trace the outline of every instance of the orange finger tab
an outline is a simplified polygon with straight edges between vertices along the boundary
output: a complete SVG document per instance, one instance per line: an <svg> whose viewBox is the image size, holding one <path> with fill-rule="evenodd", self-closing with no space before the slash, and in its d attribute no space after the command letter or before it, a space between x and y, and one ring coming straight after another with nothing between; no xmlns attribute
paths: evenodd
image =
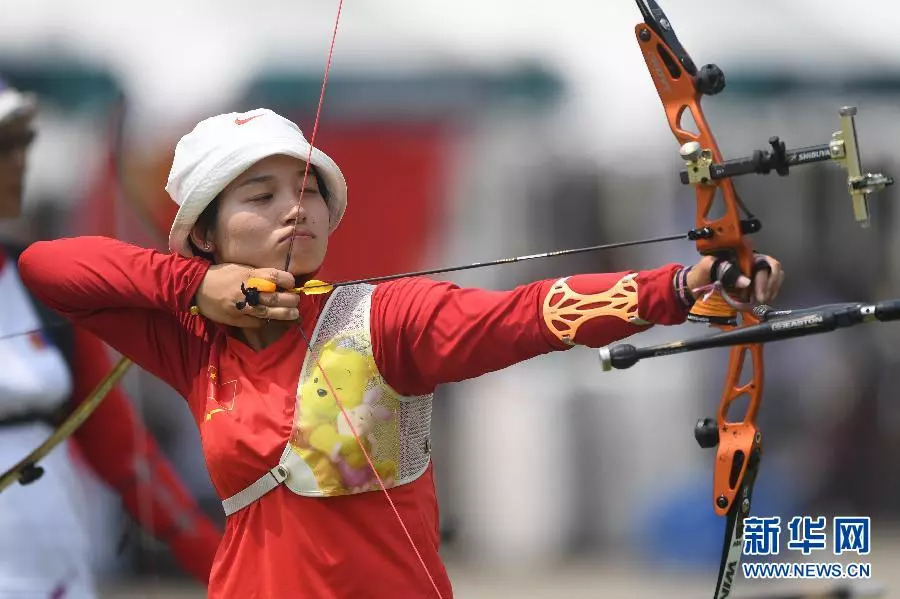
<svg viewBox="0 0 900 599"><path fill-rule="evenodd" d="M249 288L256 288L260 292L271 293L276 291L276 284L270 280L252 277L247 280L246 287Z"/></svg>

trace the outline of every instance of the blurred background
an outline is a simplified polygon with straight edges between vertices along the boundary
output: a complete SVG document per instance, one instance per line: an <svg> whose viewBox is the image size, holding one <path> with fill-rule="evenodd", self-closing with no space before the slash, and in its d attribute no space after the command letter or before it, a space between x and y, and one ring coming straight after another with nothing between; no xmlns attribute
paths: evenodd
<svg viewBox="0 0 900 599"><path fill-rule="evenodd" d="M693 190L679 183L679 153L633 35L641 15L633 2L501 0L347 2L343 8L317 141L343 168L350 190L348 215L333 238L323 275L338 280L683 232L694 226ZM700 450L691 434L696 418L716 415L728 355L721 350L644 362L630 370L603 374L593 350L579 348L438 390L434 413L435 461L448 564L458 597L708 597L715 582L724 525L711 509L713 451ZM30 153L25 206L32 226L4 225L0 236L23 241L86 233L111 235L140 245L163 248L174 206L163 189L176 140L201 119L220 112L270 106L311 133L337 2L202 0L139 3L0 0L0 76L40 97L39 136ZM900 5L884 0L849 5L835 0L757 0L698 11L696 3L670 0L663 7L696 64L715 62L726 72L726 91L704 102L707 117L726 158L747 156L777 134L791 147L826 143L839 127L838 107L858 105L857 129L865 169L900 175L900 39L894 36ZM870 326L766 346L766 394L760 419L766 445L753 508L756 515L861 515L873 518L873 577L900 598L900 492L899 327ZM871 198L872 226L863 230L853 220L844 171L828 163L796 170L788 177L746 177L735 182L740 195L764 223L755 246L783 261L788 277L778 307L900 297L897 188ZM166 548L124 521L118 500L85 469L83 481L94 564L103 597L202 597L204 590L179 572ZM221 522L221 509L210 485L194 424L180 397L152 376L135 370L125 383L162 448L209 513ZM576 273L650 268L697 259L692 243L675 243L453 274L459 285L504 289L529 281ZM646 344L706 333L700 324L644 332L637 341ZM760 591L828 588L827 583L740 583L738 597Z"/></svg>

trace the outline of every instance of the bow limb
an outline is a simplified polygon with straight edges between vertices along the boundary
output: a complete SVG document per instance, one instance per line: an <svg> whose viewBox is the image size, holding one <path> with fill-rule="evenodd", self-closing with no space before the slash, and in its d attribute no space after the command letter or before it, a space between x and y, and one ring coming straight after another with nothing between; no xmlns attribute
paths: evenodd
<svg viewBox="0 0 900 599"><path fill-rule="evenodd" d="M130 359L123 357L88 396L85 400L78 405L70 414L43 443L12 467L0 475L0 493L16 482L27 484L39 478L43 471L37 464L54 449L74 433L98 407L127 371L132 363Z"/></svg>

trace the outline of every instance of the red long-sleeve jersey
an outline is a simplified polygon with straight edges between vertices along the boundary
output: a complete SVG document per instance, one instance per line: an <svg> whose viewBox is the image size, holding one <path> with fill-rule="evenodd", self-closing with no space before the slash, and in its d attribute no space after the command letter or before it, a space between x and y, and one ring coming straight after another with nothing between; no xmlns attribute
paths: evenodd
<svg viewBox="0 0 900 599"><path fill-rule="evenodd" d="M189 314L189 307L210 263L164 254L97 237L41 242L30 247L19 260L24 281L41 299L173 386L184 396L198 426L210 474L219 495L224 498L239 492L276 464L291 434L297 382L307 348L298 328L291 328L273 344L257 352L230 334L226 328ZM328 498L302 497L281 486L227 519L225 536L216 556L209 588L209 597L276 598L435 597L435 592L380 491ZM475 377L548 352L570 348L550 331L543 318L543 303L554 281L540 281L503 292L460 288L452 284L420 278L384 282L372 294L370 330L376 364L387 383L404 396L429 393L439 384ZM443 598L452 596L451 585L439 556L438 511L431 467L419 479L388 491ZM673 293L672 283L677 264L637 273L638 313L643 320L661 324L683 322L687 311ZM599 316L583 324L574 340L581 345L600 346L647 328L616 317ZM572 276L567 282L574 291L587 294L608 290L627 273ZM311 333L328 296L301 296L299 327ZM219 389L212 400L207 392L209 354L214 344L219 348Z"/></svg>

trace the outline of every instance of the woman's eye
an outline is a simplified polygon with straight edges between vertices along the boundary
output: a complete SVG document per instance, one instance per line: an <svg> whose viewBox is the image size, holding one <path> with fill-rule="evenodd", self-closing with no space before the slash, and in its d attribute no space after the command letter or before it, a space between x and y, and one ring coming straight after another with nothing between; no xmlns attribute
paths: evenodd
<svg viewBox="0 0 900 599"><path fill-rule="evenodd" d="M264 202L269 200L273 197L272 194L264 194L262 195L254 196L248 199L249 202Z"/></svg>

